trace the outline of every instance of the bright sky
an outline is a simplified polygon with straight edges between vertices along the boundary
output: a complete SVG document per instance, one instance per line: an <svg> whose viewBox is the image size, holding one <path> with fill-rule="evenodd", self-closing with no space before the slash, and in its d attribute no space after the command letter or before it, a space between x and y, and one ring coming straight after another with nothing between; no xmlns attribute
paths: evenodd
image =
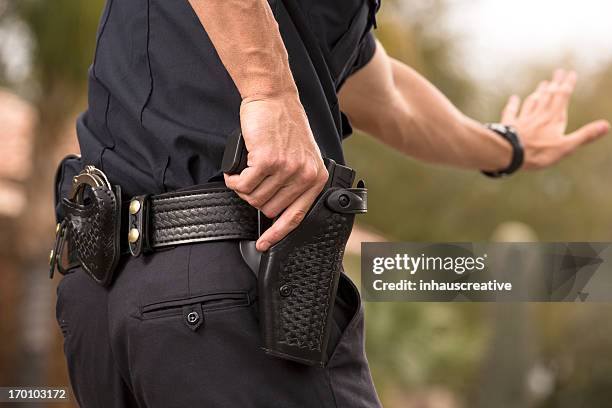
<svg viewBox="0 0 612 408"><path fill-rule="evenodd" d="M566 55L568 49L578 54L582 70L595 67L603 60L612 59L612 1L608 0L451 0L452 9L450 25L454 31L465 36L464 48L468 70L478 75L485 75L485 79L494 79L514 64L522 65L531 62L542 62L553 61Z"/></svg>

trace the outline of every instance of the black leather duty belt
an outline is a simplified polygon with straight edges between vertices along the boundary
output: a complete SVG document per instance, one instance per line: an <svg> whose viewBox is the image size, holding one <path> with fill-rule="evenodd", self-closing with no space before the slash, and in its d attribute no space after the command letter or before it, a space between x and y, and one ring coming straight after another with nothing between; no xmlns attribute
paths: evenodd
<svg viewBox="0 0 612 408"><path fill-rule="evenodd" d="M162 248L192 243L227 240L256 241L265 224L262 220L266 220L259 212L222 183L211 183L165 194L136 196L128 202L123 202L120 186L110 184L104 173L93 166L87 166L72 180L72 190L69 196L61 199L62 218L57 227L54 247L50 254L50 278L56 268L62 273L76 266L81 266L95 281L103 286L110 285L120 256L126 254L136 256ZM62 264L65 242L68 242L66 257L68 264Z"/></svg>
<svg viewBox="0 0 612 408"><path fill-rule="evenodd" d="M226 240L256 240L259 235L259 212L225 186L206 188L153 195L135 196L129 203L127 219L127 231L121 235L127 234L127 244L121 246L134 256L161 248L190 243Z"/></svg>

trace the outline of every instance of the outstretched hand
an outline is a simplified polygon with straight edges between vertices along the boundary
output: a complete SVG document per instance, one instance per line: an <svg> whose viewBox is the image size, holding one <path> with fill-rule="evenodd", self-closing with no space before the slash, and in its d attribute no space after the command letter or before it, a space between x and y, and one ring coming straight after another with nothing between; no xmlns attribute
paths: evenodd
<svg viewBox="0 0 612 408"><path fill-rule="evenodd" d="M511 96L502 114L502 124L513 126L518 132L524 148L525 156L523 168L528 169L541 169L552 165L573 152L581 146L598 139L608 133L610 129L610 123L604 120L595 121L584 126L572 133L566 135L569 102L574 91L577 79L576 72L559 69L555 71L551 81L542 81L534 92L521 104L521 99L515 95Z"/></svg>

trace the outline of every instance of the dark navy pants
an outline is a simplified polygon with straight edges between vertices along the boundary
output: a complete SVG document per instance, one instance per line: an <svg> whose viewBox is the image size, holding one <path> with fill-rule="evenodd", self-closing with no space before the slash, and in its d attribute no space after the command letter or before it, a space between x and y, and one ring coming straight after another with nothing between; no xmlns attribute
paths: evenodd
<svg viewBox="0 0 612 408"><path fill-rule="evenodd" d="M311 367L269 356L260 349L256 277L243 261L235 241L181 246L138 258L125 257L120 264L117 279L110 289L101 288L79 268L63 277L58 286L57 319L65 337L64 346L73 390L81 407L160 407L259 407L263 408L320 407L380 407L364 354L363 310L356 287L346 276L342 276L334 312L334 326L330 348L331 358L326 368ZM187 316L195 311L199 324L196 329L186 323Z"/></svg>

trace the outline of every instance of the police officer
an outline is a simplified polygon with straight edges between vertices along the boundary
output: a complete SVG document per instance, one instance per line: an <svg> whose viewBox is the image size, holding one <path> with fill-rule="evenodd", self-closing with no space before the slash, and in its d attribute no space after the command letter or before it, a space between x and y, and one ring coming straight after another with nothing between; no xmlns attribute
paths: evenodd
<svg viewBox="0 0 612 408"><path fill-rule="evenodd" d="M485 127L461 114L427 81L405 65L387 56L371 34L379 1L360 0L107 0L98 32L95 56L89 77L89 108L76 123L82 158L63 165L67 169L92 163L122 188L124 198L173 191L220 180L251 205L277 221L257 241L257 250L265 251L298 225L328 179L322 156L343 163L341 139L351 133L351 124L418 159L483 170L493 177L523 169L548 166L585 143L607 133L607 122L594 122L564 138L567 104L577 78L573 72L558 71L522 104L513 96L504 112L501 125ZM77 266L64 276L58 287L57 319L65 336L64 347L75 397L82 407L380 407L364 354L363 311L355 285L343 275L339 283L327 365L322 369L267 356L259 348L256 278L241 258L236 241L224 240L172 247L137 257L122 256L113 285L101 288ZM241 127L248 151L248 167L238 175L222 175L221 159L227 136Z"/></svg>

